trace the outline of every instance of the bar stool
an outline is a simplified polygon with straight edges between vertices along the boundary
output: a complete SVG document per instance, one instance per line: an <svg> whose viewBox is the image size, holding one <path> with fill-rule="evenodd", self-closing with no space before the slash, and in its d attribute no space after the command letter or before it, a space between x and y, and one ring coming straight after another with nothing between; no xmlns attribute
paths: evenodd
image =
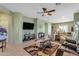
<svg viewBox="0 0 79 59"><path fill-rule="evenodd" d="M2 53L5 46L6 49L6 37L0 35L0 42L1 44L0 48L2 48Z"/></svg>

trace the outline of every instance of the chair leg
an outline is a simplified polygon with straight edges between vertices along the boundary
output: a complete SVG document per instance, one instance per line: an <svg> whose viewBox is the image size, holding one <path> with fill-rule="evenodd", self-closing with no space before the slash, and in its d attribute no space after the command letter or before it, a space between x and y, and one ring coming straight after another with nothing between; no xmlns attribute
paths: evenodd
<svg viewBox="0 0 79 59"><path fill-rule="evenodd" d="M2 53L3 51L3 40L2 42Z"/></svg>
<svg viewBox="0 0 79 59"><path fill-rule="evenodd" d="M5 49L6 47L6 39L5 41Z"/></svg>

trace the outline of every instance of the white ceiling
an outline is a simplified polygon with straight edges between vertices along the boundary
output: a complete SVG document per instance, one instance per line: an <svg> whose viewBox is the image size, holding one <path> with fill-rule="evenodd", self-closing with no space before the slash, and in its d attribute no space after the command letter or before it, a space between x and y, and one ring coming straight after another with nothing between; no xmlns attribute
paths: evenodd
<svg viewBox="0 0 79 59"><path fill-rule="evenodd" d="M46 20L51 21L49 22L55 23L64 22L73 21L74 17L73 19L74 16L73 16L75 12L78 12L79 10L79 4L75 3L76 4L72 3L68 3L70 4L66 3L64 4L63 2L61 5L57 5L54 3L36 3L38 4L32 3L10 3L8 4L0 4L2 5L9 9L10 10L14 12L20 12L24 14L25 16L35 18ZM42 16L42 14L37 14L37 12L39 12L44 11L42 9L43 7L47 8L49 10L55 9L56 11L52 13L52 16Z"/></svg>

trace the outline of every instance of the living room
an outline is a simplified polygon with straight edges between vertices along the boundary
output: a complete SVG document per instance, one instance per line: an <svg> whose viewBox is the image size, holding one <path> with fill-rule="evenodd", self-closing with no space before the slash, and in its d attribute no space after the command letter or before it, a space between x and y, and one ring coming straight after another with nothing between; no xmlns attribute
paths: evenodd
<svg viewBox="0 0 79 59"><path fill-rule="evenodd" d="M79 4L63 4L65 3L60 4L52 3L52 4L47 3L47 4L42 3L40 4L41 3L35 4L31 3L27 4L20 4L14 3L16 4L2 3L4 4L0 4L0 16L1 14L0 21L0 26L4 28L6 28L7 33L6 37L7 35L6 45L6 49L0 49L2 53L0 53L0 55L24 55L28 56L26 55L39 56L47 56L45 55L51 56L55 56L55 55L59 56L66 55L70 56L75 55L79 55L78 52L79 52L78 45L78 22L77 22L79 18L78 16L79 14L77 10L78 10L78 8ZM66 8L68 9L70 10L66 10ZM61 47L64 46L63 48ZM14 49L15 48L17 49ZM68 48L70 49L67 49Z"/></svg>

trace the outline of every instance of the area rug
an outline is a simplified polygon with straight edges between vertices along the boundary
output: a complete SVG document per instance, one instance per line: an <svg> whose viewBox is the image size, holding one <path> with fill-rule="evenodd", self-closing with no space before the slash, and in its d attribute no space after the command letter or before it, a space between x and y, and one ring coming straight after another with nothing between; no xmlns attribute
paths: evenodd
<svg viewBox="0 0 79 59"><path fill-rule="evenodd" d="M54 46L53 44L51 48L47 48L43 49L40 48L35 45L32 45L24 48L25 52L26 51L33 56L50 56L56 51L59 46L58 44L54 44Z"/></svg>

